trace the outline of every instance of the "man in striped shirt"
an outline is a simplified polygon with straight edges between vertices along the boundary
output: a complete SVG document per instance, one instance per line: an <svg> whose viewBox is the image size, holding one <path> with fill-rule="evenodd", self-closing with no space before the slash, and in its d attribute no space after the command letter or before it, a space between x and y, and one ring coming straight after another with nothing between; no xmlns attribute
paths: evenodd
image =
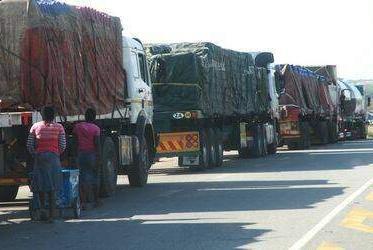
<svg viewBox="0 0 373 250"><path fill-rule="evenodd" d="M42 219L46 219L46 195L49 199L49 221L53 222L56 204L56 193L62 188L62 176L60 156L64 151L66 147L66 140L65 131L62 125L54 122L55 115L53 107L45 107L42 111L42 115L43 121L34 124L30 131L27 143L27 148L34 158L34 163L32 175L31 187L33 193L37 193L40 200L41 215Z"/></svg>

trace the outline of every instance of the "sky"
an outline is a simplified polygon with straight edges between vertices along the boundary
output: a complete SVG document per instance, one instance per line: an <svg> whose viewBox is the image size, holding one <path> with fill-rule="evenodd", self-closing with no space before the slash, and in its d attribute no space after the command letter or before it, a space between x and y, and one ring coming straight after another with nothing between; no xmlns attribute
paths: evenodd
<svg viewBox="0 0 373 250"><path fill-rule="evenodd" d="M367 0L226 0L216 1L204 0L132 0L66 0L67 3L82 6L88 6L121 18L125 35L139 38L145 43L194 42L209 41L225 48L241 51L269 51L274 53L276 63L287 63L301 65L324 65L328 64L337 65L338 76L347 79L373 79L373 0Z"/></svg>

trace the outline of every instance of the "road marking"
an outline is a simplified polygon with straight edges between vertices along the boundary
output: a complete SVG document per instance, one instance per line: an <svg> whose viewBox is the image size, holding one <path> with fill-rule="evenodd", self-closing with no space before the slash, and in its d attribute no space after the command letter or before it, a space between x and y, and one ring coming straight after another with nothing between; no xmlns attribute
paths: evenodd
<svg viewBox="0 0 373 250"><path fill-rule="evenodd" d="M347 155L354 154L372 154L372 152L368 151L369 152L365 151L359 151L355 152L324 152L314 153L310 153L310 155L344 155L349 154Z"/></svg>
<svg viewBox="0 0 373 250"><path fill-rule="evenodd" d="M333 243L329 242L324 242L316 249L319 250L344 250L344 248L340 247L337 245Z"/></svg>
<svg viewBox="0 0 373 250"><path fill-rule="evenodd" d="M369 201L373 201L373 192L371 192L364 198Z"/></svg>
<svg viewBox="0 0 373 250"><path fill-rule="evenodd" d="M373 150L373 148L358 148L354 149L316 149L306 150L288 151L280 151L277 153L282 154L291 154L308 153L312 153L329 152L372 152Z"/></svg>
<svg viewBox="0 0 373 250"><path fill-rule="evenodd" d="M365 224L363 223L368 219L372 219L373 221L373 212L368 210L356 208L349 212L346 217L342 222L342 226L352 229L368 233L373 233L373 227Z"/></svg>
<svg viewBox="0 0 373 250"><path fill-rule="evenodd" d="M320 231L339 213L355 199L360 195L373 184L373 178L372 178L352 194L336 207L328 214L317 224L300 239L296 242L295 242L291 248L288 249L292 250L297 250L302 248Z"/></svg>
<svg viewBox="0 0 373 250"><path fill-rule="evenodd" d="M315 188L323 188L340 187L339 185L335 184L321 184L319 185L299 185L279 186L261 186L263 187L257 186L242 187L236 188L209 188L197 189L197 191L236 191L255 190L279 190L284 189L282 190L291 189L296 189Z"/></svg>

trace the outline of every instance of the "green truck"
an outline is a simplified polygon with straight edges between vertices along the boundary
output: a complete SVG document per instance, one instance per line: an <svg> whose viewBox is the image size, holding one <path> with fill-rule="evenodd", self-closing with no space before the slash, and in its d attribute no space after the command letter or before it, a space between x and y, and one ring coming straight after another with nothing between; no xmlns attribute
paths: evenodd
<svg viewBox="0 0 373 250"><path fill-rule="evenodd" d="M202 169L221 166L223 162L223 150L238 150L240 158L259 157L275 153L277 148L278 134L278 97L276 91L274 78L273 57L272 53L247 53L224 49L211 43L180 43L165 45L147 45L146 49L150 59L150 69L153 86L154 110L154 121L156 134L158 139L157 157L178 157L180 166L188 166L193 168Z"/></svg>

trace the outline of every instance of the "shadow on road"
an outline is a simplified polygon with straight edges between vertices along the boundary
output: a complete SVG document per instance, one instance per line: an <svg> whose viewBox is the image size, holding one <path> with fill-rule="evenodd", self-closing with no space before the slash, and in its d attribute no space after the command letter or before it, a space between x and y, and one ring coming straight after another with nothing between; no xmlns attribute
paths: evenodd
<svg viewBox="0 0 373 250"><path fill-rule="evenodd" d="M84 246L93 249L98 249L113 241L113 249L120 249L119 245L125 244L127 249L233 249L260 240L259 236L272 230L255 228L254 221L251 211L264 210L289 210L311 208L315 204L343 193L343 188L323 180L305 180L303 181L230 181L208 182L158 183L152 183L141 189L132 188L121 185L116 196L105 200L105 206L97 210L86 212L81 220L42 226L31 222L24 222L18 225L11 224L0 226L0 237L6 247L21 237L32 237L27 241L40 250L52 246L43 241L43 237L50 237L47 241L65 247ZM17 246L26 248L26 244L18 240ZM0 214L1 221L5 218ZM72 234L81 235L77 238ZM193 238L193 243L188 239ZM68 237L69 242L64 241ZM144 238L138 236L143 234Z"/></svg>
<svg viewBox="0 0 373 250"><path fill-rule="evenodd" d="M53 247L77 249L85 248L93 249L234 249L261 240L261 236L271 231L271 228L257 228L255 213L259 211L271 211L279 210L288 211L300 209L310 209L324 201L343 194L345 188L325 179L313 180L239 181L197 181L193 179L195 174L236 173L283 172L298 171L343 170L373 163L373 158L369 152L361 150L361 146L354 148L348 147L350 151L341 154L340 150L348 146L337 145L325 149L319 147L309 151L293 152L281 151L278 155L270 156L265 160L259 159L238 160L236 155L227 156L223 167L202 172L191 172L187 169L173 168L153 169L151 174L163 174L167 175L180 174L185 175L182 182L170 182L170 177L156 183L150 183L144 188L131 188L126 185L119 185L117 195L105 200L104 206L96 210L84 212L82 219L56 223L52 225L42 225L30 222L12 223L1 223L14 219L28 216L26 211L10 211L0 214L0 249L14 248L14 242L17 242L17 248L27 249L31 246L36 249L52 249Z"/></svg>
<svg viewBox="0 0 373 250"><path fill-rule="evenodd" d="M270 172L312 171L327 170L333 170L352 169L359 166L373 164L373 141L357 142L351 141L327 146L313 147L312 149L303 151L295 151L281 150L278 154L267 156L264 160L263 158L251 159L239 159L237 154L230 154L225 156L223 167L211 169L201 172L192 171L187 168L176 167L162 168L157 168L151 169L151 174L159 174L174 175L185 174L189 175L219 173L247 173Z"/></svg>

